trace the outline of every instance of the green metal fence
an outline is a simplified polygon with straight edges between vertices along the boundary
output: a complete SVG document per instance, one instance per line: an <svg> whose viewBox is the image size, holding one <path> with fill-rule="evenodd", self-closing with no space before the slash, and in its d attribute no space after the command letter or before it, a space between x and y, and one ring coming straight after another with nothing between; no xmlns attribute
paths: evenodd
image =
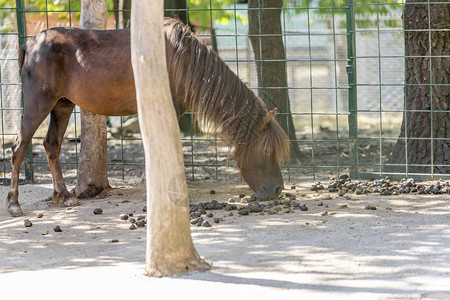
<svg viewBox="0 0 450 300"><path fill-rule="evenodd" d="M247 1L225 0L184 0L180 1L167 1L167 14L176 14L190 24L200 38L212 47L230 67L240 77L257 93L262 94L280 90L283 95L283 104L290 109L281 114L280 122L286 125L292 143L299 147L301 159L286 162L283 166L285 181L292 182L307 179L320 180L345 173L355 178L373 178L383 176L400 177L411 176L418 179L447 177L450 169L449 70L450 54L448 44L450 29L448 17L450 2L441 1L405 2L382 0L292 0L288 1L264 0ZM49 27L60 26L78 26L80 1L64 0L0 0L0 65L1 128L2 143L1 162L2 180L8 181L10 171L10 147L20 122L20 81L17 69L17 45L25 42L27 37ZM238 172L228 154L228 150L217 137L205 136L184 125L183 148L188 179L240 180ZM108 161L110 178L136 180L142 175L144 159L140 136L130 119L110 118ZM70 183L76 175L79 135L79 113L75 111L65 138L61 155L64 172ZM49 174L45 153L41 146L46 124L36 134L26 160L26 179L49 180ZM261 40L280 35L282 42L273 47L284 50L285 57L266 59L261 51L257 60L250 38ZM108 1L109 14L108 23L109 30L126 26L129 10L123 0ZM284 63L285 82L276 86L258 82L258 75L268 71L262 62ZM280 11L281 33L263 32L263 20L269 11ZM414 34L423 35L423 53L412 53L409 41L414 41ZM424 18L427 26L414 28L406 21L411 14L417 14ZM248 34L255 10L261 23L258 34ZM413 64L429 66L421 71ZM442 41L448 48L437 49ZM289 117L294 127L288 127Z"/></svg>

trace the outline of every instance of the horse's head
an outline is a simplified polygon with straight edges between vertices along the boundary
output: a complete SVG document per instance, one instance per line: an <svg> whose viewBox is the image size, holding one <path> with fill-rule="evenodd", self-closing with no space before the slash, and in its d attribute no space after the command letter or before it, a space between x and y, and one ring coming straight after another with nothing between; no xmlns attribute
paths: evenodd
<svg viewBox="0 0 450 300"><path fill-rule="evenodd" d="M265 199L277 197L283 189L283 180L279 164L289 153L289 146L288 137L275 119L276 112L276 108L266 114L257 130L256 139L249 144L237 145L235 153L235 159L241 171L241 175L247 183L255 192L255 196L259 199Z"/></svg>

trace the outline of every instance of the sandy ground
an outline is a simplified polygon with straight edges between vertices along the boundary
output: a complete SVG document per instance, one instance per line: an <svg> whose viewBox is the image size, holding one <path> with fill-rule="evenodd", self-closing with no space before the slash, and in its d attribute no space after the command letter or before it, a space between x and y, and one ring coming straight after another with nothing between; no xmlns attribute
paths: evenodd
<svg viewBox="0 0 450 300"><path fill-rule="evenodd" d="M105 199L83 200L80 206L69 210L44 200L53 193L50 185L20 185L20 200L25 217L11 218L4 207L0 211L0 285L2 298L15 295L22 299L74 299L100 297L104 299L152 299L167 299L171 297L209 299L272 299L277 296L287 299L350 299L450 299L450 195L432 196L361 196L337 197L327 200L327 191L316 194L308 189L311 183L297 184L297 189L284 191L296 194L301 203L305 203L310 210L285 214L238 216L235 210L233 217L224 211L212 211L217 216L225 219L209 228L191 226L192 234L198 253L213 264L211 271L167 278L150 278L143 276L145 253L145 229L128 230L130 222L119 220L119 214L133 212L137 216L143 214L142 185L128 186L120 182L113 182L115 187ZM198 182L189 184L191 201L198 202L215 200L224 201L241 193L250 194L248 187L214 182ZM6 199L7 187L1 186L0 199ZM23 218L31 219L33 226L25 229ZM93 215L94 208L103 208L103 215ZM59 233L53 231L54 225L60 225L63 231ZM367 204L375 206L378 210L365 210ZM216 195L209 194L210 189L216 189ZM41 219L34 218L39 213L44 214ZM120 242L111 243L114 238ZM48 235L42 235L48 229Z"/></svg>

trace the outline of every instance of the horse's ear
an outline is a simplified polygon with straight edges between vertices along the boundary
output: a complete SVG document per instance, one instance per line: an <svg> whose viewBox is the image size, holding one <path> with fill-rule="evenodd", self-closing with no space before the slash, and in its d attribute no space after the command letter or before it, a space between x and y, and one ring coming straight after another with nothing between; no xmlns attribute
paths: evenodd
<svg viewBox="0 0 450 300"><path fill-rule="evenodd" d="M267 112L267 113L263 119L260 129L265 129L267 125L271 122L271 120L275 118L277 112L277 108L275 108L272 110Z"/></svg>
<svg viewBox="0 0 450 300"><path fill-rule="evenodd" d="M277 108L273 108L273 110L268 113L271 113L272 114L272 118L274 119L276 115L277 111Z"/></svg>

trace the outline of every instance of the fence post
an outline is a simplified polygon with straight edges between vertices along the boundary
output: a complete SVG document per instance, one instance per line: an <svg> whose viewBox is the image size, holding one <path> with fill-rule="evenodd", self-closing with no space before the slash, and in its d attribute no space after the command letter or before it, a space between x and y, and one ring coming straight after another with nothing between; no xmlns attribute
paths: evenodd
<svg viewBox="0 0 450 300"><path fill-rule="evenodd" d="M26 41L26 20L24 10L24 0L16 0L16 14L17 22L18 36L18 40L19 46L25 45ZM34 181L33 156L33 151L32 140L28 146L26 151L25 158L25 177L27 181L35 182ZM23 101L23 93L21 93L21 103L22 109L24 104Z"/></svg>
<svg viewBox="0 0 450 300"><path fill-rule="evenodd" d="M356 64L355 25L355 11L354 0L346 0L346 14L347 36L347 58L348 63L346 67L348 78L348 99L349 117L348 115L349 128L350 150L349 155L351 167L349 176L353 178L358 177L358 138L357 115L357 87Z"/></svg>

